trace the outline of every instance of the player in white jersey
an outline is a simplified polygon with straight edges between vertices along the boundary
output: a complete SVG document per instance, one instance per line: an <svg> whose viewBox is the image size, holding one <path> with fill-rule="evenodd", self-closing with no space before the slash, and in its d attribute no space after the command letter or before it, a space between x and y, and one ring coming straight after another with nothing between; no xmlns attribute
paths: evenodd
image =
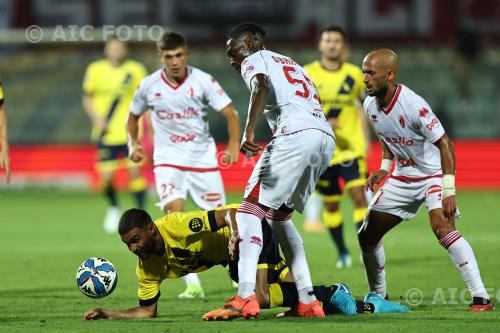
<svg viewBox="0 0 500 333"><path fill-rule="evenodd" d="M362 67L368 96L364 103L364 109L380 138L382 146L382 161L380 169L372 174L367 180L367 186L371 189L388 176L394 159L396 164L394 172L373 198L369 205L364 224L358 235L370 289L383 297L387 297L385 274L385 254L381 240L384 234L404 220L409 219L416 215L423 202L427 206L431 227L439 242L448 252L452 261L466 283L473 297L470 311L488 311L494 309L481 279L479 269L471 247L455 228L455 218L458 214L455 192L455 159L453 147L441 124L424 99L405 86L397 83L397 74L399 67L399 57L390 49L380 49L371 52L364 58Z"/></svg>
<svg viewBox="0 0 500 333"><path fill-rule="evenodd" d="M188 193L198 207L207 210L225 205L225 194L222 180L218 167L217 153L215 143L210 133L207 119L207 107L216 110L227 120L229 139L226 150L222 153L221 162L227 164L235 163L238 159L240 130L239 117L225 91L212 76L196 68L187 65L190 54L185 36L176 32L166 32L158 42L159 55L164 67L144 79L138 88L131 103L128 124L130 158L137 163L144 158L143 148L138 141L138 128L139 118L150 108L152 112L151 116L154 133L154 152L153 156L156 187L160 200L157 205L167 213L184 210L185 201ZM199 280L196 274L188 274L185 278L187 290L178 296L184 298L205 297Z"/></svg>
<svg viewBox="0 0 500 333"><path fill-rule="evenodd" d="M238 294L227 302L225 306L203 315L205 320L225 320L241 317L257 317L261 311L255 295L255 286L258 257L262 249L262 219L266 219L273 229L282 248L298 289L299 301L292 314L299 316L322 317L324 313L313 292L310 274L305 255L303 242L292 222L291 217L294 210L302 212L304 205L314 188L319 177L327 168L335 147L335 141L332 129L323 113L316 88L305 70L289 57L265 49L263 40L264 30L257 24L247 22L237 25L231 32L225 47L232 66L240 72L251 93L247 121L240 151L249 157L257 155L261 147L254 143L254 130L261 113L264 112L273 134L273 139L265 148L251 175L246 188L243 202L236 215L240 238L238 270L239 281Z"/></svg>

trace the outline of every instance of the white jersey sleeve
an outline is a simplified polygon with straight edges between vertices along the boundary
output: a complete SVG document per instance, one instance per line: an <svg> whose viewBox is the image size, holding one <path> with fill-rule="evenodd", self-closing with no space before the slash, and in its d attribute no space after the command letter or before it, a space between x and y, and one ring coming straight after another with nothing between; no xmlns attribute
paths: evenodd
<svg viewBox="0 0 500 333"><path fill-rule="evenodd" d="M242 76L249 90L251 87L250 83L253 77L258 74L263 74L267 75L268 71L267 71L265 62L261 54L257 55L259 56L248 57L242 62L241 69Z"/></svg>
<svg viewBox="0 0 500 333"><path fill-rule="evenodd" d="M419 130L421 134L425 136L431 143L433 143L440 139L445 133L444 129L440 122L430 107L423 98L418 98L413 101L409 117L412 124L415 128Z"/></svg>
<svg viewBox="0 0 500 333"><path fill-rule="evenodd" d="M204 98L210 107L217 111L221 111L225 107L231 103L232 101L217 81L216 79L209 75L205 75L208 76L204 80L203 88L205 88L204 93Z"/></svg>
<svg viewBox="0 0 500 333"><path fill-rule="evenodd" d="M135 115L139 116L143 114L147 111L148 107L147 100L147 78L142 80L142 81L135 92L132 100L130 106L130 112Z"/></svg>

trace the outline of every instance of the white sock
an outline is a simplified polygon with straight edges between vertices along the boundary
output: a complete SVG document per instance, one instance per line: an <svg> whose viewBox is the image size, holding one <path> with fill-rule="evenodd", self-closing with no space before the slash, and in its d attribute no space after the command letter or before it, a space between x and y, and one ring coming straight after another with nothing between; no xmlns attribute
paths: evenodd
<svg viewBox="0 0 500 333"><path fill-rule="evenodd" d="M310 223L316 221L321 221L322 201L322 199L320 195L315 192L313 192L308 200L304 209L304 213L305 221L306 223Z"/></svg>
<svg viewBox="0 0 500 333"><path fill-rule="evenodd" d="M466 283L471 293L472 297L481 297L486 299L490 299L482 281L478 265L472 249L468 242L462 237L458 231L453 231L441 239L439 241L441 245L447 249L451 259L456 268L457 268L463 279Z"/></svg>
<svg viewBox="0 0 500 333"><path fill-rule="evenodd" d="M244 201L236 213L236 219L241 240L239 244L238 279L239 279L238 294L240 297L245 298L255 293L255 287L258 261L262 248L263 243L262 226L262 220L265 215L264 210L255 204Z"/></svg>
<svg viewBox="0 0 500 333"><path fill-rule="evenodd" d="M384 248L381 242L373 248L368 249L363 247L362 251L362 255L367 279L370 291L375 292L383 297L387 296L385 273L385 257Z"/></svg>
<svg viewBox="0 0 500 333"><path fill-rule="evenodd" d="M305 254L303 241L300 235L297 231L291 219L283 220L274 220L272 214L267 213L266 219L271 226L283 251L286 262L294 279L298 293L299 301L305 304L308 304L317 299L316 298L313 292L311 277Z"/></svg>
<svg viewBox="0 0 500 333"><path fill-rule="evenodd" d="M196 285L201 286L201 281L200 281L197 273L190 273L184 276L183 275L183 279L187 286L188 285Z"/></svg>

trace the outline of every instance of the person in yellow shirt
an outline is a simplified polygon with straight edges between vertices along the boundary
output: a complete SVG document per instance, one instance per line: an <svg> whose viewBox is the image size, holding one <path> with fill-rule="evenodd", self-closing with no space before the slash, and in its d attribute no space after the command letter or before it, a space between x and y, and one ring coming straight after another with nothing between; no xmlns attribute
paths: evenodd
<svg viewBox="0 0 500 333"><path fill-rule="evenodd" d="M127 59L128 51L126 43L114 37L106 42L104 52L105 58L91 63L87 68L83 83L83 96L82 100L83 108L89 116L93 127L91 136L93 141L97 144L98 154L96 167L100 175L102 189L110 205L107 210L104 221L104 230L109 233L116 233L120 214L116 191L113 184L113 178L116 171L126 163L130 178L129 185L129 190L134 196L137 207L144 208L147 185L145 178L141 175L140 168L134 163L128 160L126 121L129 111L129 105L136 89L143 78L147 76L147 71L144 65L136 61Z"/></svg>
<svg viewBox="0 0 500 333"><path fill-rule="evenodd" d="M153 221L146 211L134 208L127 211L121 217L118 228L121 239L132 253L139 257L136 272L139 285L138 291L139 305L130 309L120 310L97 308L86 311L83 316L84 320L111 319L152 318L157 317L157 304L160 297L160 285L164 280L183 276L189 273L205 271L217 265L228 266L231 279L238 282L238 250L239 237L236 221L237 204L231 204L213 210L188 212L175 212ZM293 309L298 301L298 294L288 268L280 257L278 243L269 225L264 220L262 224L263 232L263 243L257 275L256 294L261 308L292 307L285 315L294 316ZM377 295L367 294L364 301L356 301L346 286L340 283L330 286L315 286L314 290L317 296L323 303L323 308L327 314L341 313L351 315L358 313L385 312L409 312L406 308L400 304L387 301ZM216 319L205 314L204 320Z"/></svg>
<svg viewBox="0 0 500 333"><path fill-rule="evenodd" d="M0 80L0 169L4 169L6 173L6 179L7 185L10 181L10 168L9 147L8 141L7 120L7 112L4 106L4 97L3 88Z"/></svg>
<svg viewBox="0 0 500 333"><path fill-rule="evenodd" d="M349 192L354 206L353 221L358 229L361 225L367 209L367 201L365 197L364 186L366 179L366 154L369 140L366 118L362 109L362 105L365 95L362 70L357 66L348 62L344 61L347 45L345 33L340 27L330 26L321 31L319 43L319 50L321 54L321 59L304 66L316 85L320 96L323 110L331 124L336 136L337 142L335 154L327 171L321 176L316 189L323 199L323 206L322 219L339 251L339 257L336 266L340 268L351 266L352 261L344 242L343 231L343 217L339 207L340 200L344 191ZM311 228L315 213L311 208L306 210L305 231Z"/></svg>

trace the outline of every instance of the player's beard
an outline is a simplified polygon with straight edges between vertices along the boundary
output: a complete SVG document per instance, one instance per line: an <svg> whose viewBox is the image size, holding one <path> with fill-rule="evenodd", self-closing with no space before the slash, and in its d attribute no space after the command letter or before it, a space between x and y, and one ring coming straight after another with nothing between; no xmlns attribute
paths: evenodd
<svg viewBox="0 0 500 333"><path fill-rule="evenodd" d="M143 260L148 259L154 252L156 255L157 248L156 243L153 238L148 238L145 242L142 252L140 258Z"/></svg>
<svg viewBox="0 0 500 333"><path fill-rule="evenodd" d="M379 97L377 98L383 99L387 93L388 89L388 85L384 85L384 86L379 87L379 89L378 89L374 92L374 96Z"/></svg>

